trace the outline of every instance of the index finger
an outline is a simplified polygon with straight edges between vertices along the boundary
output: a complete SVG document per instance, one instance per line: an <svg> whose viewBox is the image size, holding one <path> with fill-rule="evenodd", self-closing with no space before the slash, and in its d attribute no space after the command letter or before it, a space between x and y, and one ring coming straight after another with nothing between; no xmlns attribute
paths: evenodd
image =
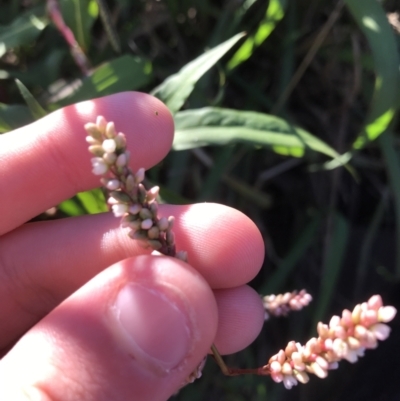
<svg viewBox="0 0 400 401"><path fill-rule="evenodd" d="M0 222L0 235L13 229L40 213L81 191L91 189L99 185L99 179L91 173L90 158L85 140L86 133L83 127L85 123L95 121L97 115L103 115L109 121L114 121L116 128L127 136L131 158L130 166L135 170L141 167L148 168L160 161L168 152L172 144L174 127L172 117L165 105L155 98L147 94L135 92L125 92L65 107L27 126L0 136L0 210L5 211Z"/></svg>

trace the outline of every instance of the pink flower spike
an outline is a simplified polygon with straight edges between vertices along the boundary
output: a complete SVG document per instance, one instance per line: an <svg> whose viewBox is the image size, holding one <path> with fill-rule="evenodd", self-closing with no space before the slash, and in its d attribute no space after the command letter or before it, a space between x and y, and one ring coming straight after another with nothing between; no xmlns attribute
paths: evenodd
<svg viewBox="0 0 400 401"><path fill-rule="evenodd" d="M92 170L93 174L97 175L101 175L105 174L108 170L108 166L104 161L102 158L98 157L91 159L92 166Z"/></svg>
<svg viewBox="0 0 400 401"><path fill-rule="evenodd" d="M116 163L115 163L117 167L124 167L127 163L127 156L123 153L117 157Z"/></svg>
<svg viewBox="0 0 400 401"><path fill-rule="evenodd" d="M128 208L129 207L125 204L116 204L112 206L112 209L115 217L121 217L127 212Z"/></svg>
<svg viewBox="0 0 400 401"><path fill-rule="evenodd" d="M101 133L105 133L105 131L107 123L106 119L102 116L98 116L96 120L96 124L98 128L101 132Z"/></svg>
<svg viewBox="0 0 400 401"><path fill-rule="evenodd" d="M342 320L341 318L342 324L343 324L348 327L352 326L353 324L352 317L352 313L348 309L344 309L342 313Z"/></svg>
<svg viewBox="0 0 400 401"><path fill-rule="evenodd" d="M108 190L115 190L119 188L121 184L118 179L112 179L108 181L106 185L105 185Z"/></svg>
<svg viewBox="0 0 400 401"><path fill-rule="evenodd" d="M332 318L330 320L329 324L329 328L331 328L331 329L336 327L336 326L340 325L340 317L335 315L336 316L332 316Z"/></svg>
<svg viewBox="0 0 400 401"><path fill-rule="evenodd" d="M357 352L354 350L348 350L348 351L344 356L344 360L345 358L348 362L353 363L357 362L358 358Z"/></svg>
<svg viewBox="0 0 400 401"><path fill-rule="evenodd" d="M284 375L283 379L283 383L286 389L290 389L294 386L298 384L297 380L292 376L290 375Z"/></svg>
<svg viewBox="0 0 400 401"><path fill-rule="evenodd" d="M108 204L111 205L115 205L119 203L120 202L116 199L110 196L107 201Z"/></svg>
<svg viewBox="0 0 400 401"><path fill-rule="evenodd" d="M160 188L158 187L160 186L155 186L150 189L149 189L147 193L147 197L149 202L154 201L157 196L158 196Z"/></svg>
<svg viewBox="0 0 400 401"><path fill-rule="evenodd" d="M116 148L116 142L113 140L115 139L107 139L103 141L102 146L105 152L110 153L111 153L115 152Z"/></svg>
<svg viewBox="0 0 400 401"><path fill-rule="evenodd" d="M106 137L110 138L114 138L116 136L116 132L114 122L111 121L106 124L106 128L105 131Z"/></svg>
<svg viewBox="0 0 400 401"><path fill-rule="evenodd" d="M134 204L130 206L129 207L129 213L133 214L134 215L135 215L140 212L140 211L142 208L142 206L138 204Z"/></svg>
<svg viewBox="0 0 400 401"><path fill-rule="evenodd" d="M361 313L360 322L363 325L367 327L368 327L378 322L378 314L376 310L370 309L366 311Z"/></svg>
<svg viewBox="0 0 400 401"><path fill-rule="evenodd" d="M150 219L146 219L142 221L141 226L142 229L147 230L151 228L153 224L152 220Z"/></svg>
<svg viewBox="0 0 400 401"><path fill-rule="evenodd" d="M144 180L145 176L145 169L143 168L141 168L136 172L135 177L135 181L136 183L140 183Z"/></svg>
<svg viewBox="0 0 400 401"><path fill-rule="evenodd" d="M283 381L283 375L281 373L277 373L273 372L271 374L271 379L277 383L279 383Z"/></svg>
<svg viewBox="0 0 400 401"><path fill-rule="evenodd" d="M277 355L277 361L282 365L284 362L286 358L286 356L284 350L280 350Z"/></svg>
<svg viewBox="0 0 400 401"><path fill-rule="evenodd" d="M396 316L397 312L396 308L392 306L383 306L379 308L378 313L378 321L386 323L389 322Z"/></svg>
<svg viewBox="0 0 400 401"><path fill-rule="evenodd" d="M389 336L391 331L391 328L387 325L383 323L378 323L369 328L371 329L370 330L378 340L382 341L386 340Z"/></svg>
<svg viewBox="0 0 400 401"><path fill-rule="evenodd" d="M322 378L326 378L328 374L329 373L318 364L316 362L312 362L314 363L311 363L311 369L312 371L317 377Z"/></svg>
<svg viewBox="0 0 400 401"><path fill-rule="evenodd" d="M338 369L339 365L340 364L337 361L329 363L328 371L329 370L334 370Z"/></svg>
<svg viewBox="0 0 400 401"><path fill-rule="evenodd" d="M355 306L352 312L352 318L353 324L358 324L360 320L361 310L361 305L359 304Z"/></svg>
<svg viewBox="0 0 400 401"><path fill-rule="evenodd" d="M380 295L373 295L368 301L367 303L369 308L376 310L383 306L383 303L382 299Z"/></svg>
<svg viewBox="0 0 400 401"><path fill-rule="evenodd" d="M282 368L281 364L277 361L273 361L270 365L270 369L272 373L280 373Z"/></svg>
<svg viewBox="0 0 400 401"><path fill-rule="evenodd" d="M328 362L321 356L317 356L315 362L325 370L327 370L329 366Z"/></svg>
<svg viewBox="0 0 400 401"><path fill-rule="evenodd" d="M309 377L307 373L303 371L294 371L293 375L300 383L305 384L309 381Z"/></svg>

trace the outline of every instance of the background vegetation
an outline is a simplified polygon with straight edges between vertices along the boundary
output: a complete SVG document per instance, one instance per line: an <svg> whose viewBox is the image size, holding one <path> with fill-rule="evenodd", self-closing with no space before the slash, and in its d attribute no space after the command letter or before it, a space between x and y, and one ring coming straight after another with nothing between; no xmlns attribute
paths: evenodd
<svg viewBox="0 0 400 401"><path fill-rule="evenodd" d="M164 161L149 172L149 179L162 187L161 195L166 202L177 203L215 201L240 209L256 222L265 239L267 254L264 269L251 284L262 294L305 288L315 297L311 307L286 319L268 320L261 336L250 348L227 359L231 366L253 366L266 364L267 359L290 340L304 341L315 334L315 323L365 300L374 293L381 293L386 303L399 307L400 251L400 140L397 114L400 104L400 6L398 1L356 0L269 0L135 0L59 0L60 16L54 1L32 0L1 0L0 8L0 132L6 132L67 104L125 90L138 90L153 93L164 101L175 115L177 133L173 150ZM300 385L288 392L267 378L251 377L225 378L211 361L207 364L203 379L181 391L174 400L344 400L396 400L400 398L399 323L396 319L390 339L354 366L345 362L325 380L313 378L307 386ZM99 190L81 194L37 218L44 219L104 211ZM63 36L67 26L73 31L73 37Z"/></svg>

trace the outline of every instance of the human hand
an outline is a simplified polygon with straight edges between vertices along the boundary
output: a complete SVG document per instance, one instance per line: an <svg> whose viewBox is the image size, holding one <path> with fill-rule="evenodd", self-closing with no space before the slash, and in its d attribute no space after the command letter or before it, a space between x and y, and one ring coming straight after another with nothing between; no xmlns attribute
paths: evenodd
<svg viewBox="0 0 400 401"><path fill-rule="evenodd" d="M156 99L146 94L127 92L78 104L59 110L28 126L0 136L0 328L0 348L3 358L0 362L0 400L42 401L97 400L118 401L167 400L196 367L214 343L222 354L237 352L252 342L260 331L263 321L263 310L260 298L246 283L256 275L263 261L264 247L260 233L248 218L236 210L218 204L204 204L180 206L160 205L160 215L175 215L176 248L188 251L190 266L174 258L151 255L128 236L111 213L25 224L29 219L79 192L97 187L99 178L92 174L83 125L101 115L114 122L118 130L126 134L131 157L131 168L135 171L141 167L149 168L161 160L170 149L173 136L173 121L166 107Z"/></svg>

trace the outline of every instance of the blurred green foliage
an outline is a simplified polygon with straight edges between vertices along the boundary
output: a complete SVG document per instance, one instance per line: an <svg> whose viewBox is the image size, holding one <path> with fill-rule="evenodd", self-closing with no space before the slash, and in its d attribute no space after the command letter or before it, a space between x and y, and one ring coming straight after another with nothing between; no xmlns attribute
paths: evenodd
<svg viewBox="0 0 400 401"><path fill-rule="evenodd" d="M149 171L149 178L160 185L162 198L168 202L216 201L240 209L255 221L264 236L267 252L264 268L251 284L262 294L305 288L315 297L314 305L284 321L278 319L267 323L262 335L248 350L227 358L229 365L244 366L264 365L268 357L292 339L303 341L313 334L315 322L365 299L374 293L381 293L387 303L399 305L400 253L400 194L399 126L397 115L400 104L400 7L395 0L294 1L274 0L165 0L131 1L59 0L63 20L81 48L72 48L46 11L46 2L42 0L3 0L0 4L0 133L7 132L68 104L126 90L147 91L163 100L175 116L176 135L172 151L162 163ZM174 400L332 400L397 399L400 391L391 378L398 374L398 323L389 341L354 367L347 364L324 381L313 378L310 383L287 392L267 378L254 377L224 378L213 363L208 364L202 380L182 390ZM58 206L57 217L103 212L106 207L98 190L80 194ZM365 384L366 376L375 378Z"/></svg>

